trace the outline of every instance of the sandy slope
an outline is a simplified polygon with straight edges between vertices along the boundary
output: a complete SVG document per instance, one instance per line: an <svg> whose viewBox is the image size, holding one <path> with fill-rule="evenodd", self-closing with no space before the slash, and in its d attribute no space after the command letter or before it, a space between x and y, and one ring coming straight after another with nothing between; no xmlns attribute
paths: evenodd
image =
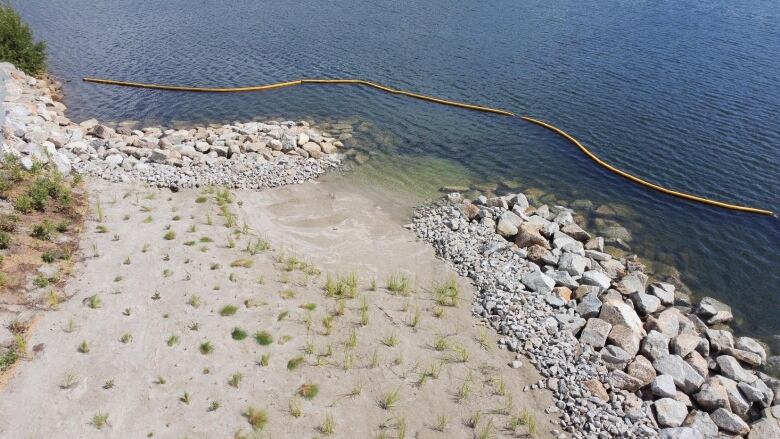
<svg viewBox="0 0 780 439"><path fill-rule="evenodd" d="M324 437L323 423L329 415L335 425L332 437L362 438L387 437L472 437L489 430L493 437L521 437L528 427L520 426L514 433L507 428L510 418L526 410L536 419L539 437L547 437L555 419L542 411L553 402L547 391L521 392L522 387L540 378L527 361L521 370L507 367L514 355L496 348L494 334L478 326L470 314L471 286L458 278L460 303L457 307L437 305L431 286L452 277L452 272L400 224L408 212L386 198L380 201L334 182L290 186L262 192L239 192L229 209L238 219L233 230L226 227L212 192L202 204L195 201L204 191L167 192L136 186L90 182L104 216L100 222L96 208L86 226L77 273L65 290L75 298L42 316L28 346L43 343L43 350L25 361L0 395L0 438L76 438L99 437L228 438L240 431L249 438L252 429L243 413L249 405L268 411L268 424L254 432L260 437ZM326 296L323 288L329 272L335 277L353 272L358 276L357 298L343 298L343 315L339 315L339 298ZM388 277L399 273L411 280L412 292L395 294L386 289ZM273 249L252 255L243 250L259 236L269 241ZM318 385L319 394L309 401L296 395L296 390L305 383ZM388 410L380 407L379 400L399 388L399 402ZM256 331L267 331L274 339L270 345L259 345L252 336ZM107 425L98 430L92 421L95 414L108 413ZM245 340L233 340L230 332L237 326L249 333ZM300 355L305 361L299 368L288 371L287 361ZM483 413L475 429L465 422L478 409ZM239 257L252 260L251 268L229 266ZM219 315L224 305L236 305L237 313L227 316ZM227 383L236 372L243 375L236 388ZM292 416L290 403L301 405L301 417ZM199 348L207 340L214 350L206 355ZM89 307L92 295L99 297L100 307ZM362 326L361 306L366 306L367 324ZM167 224L176 238L164 240ZM80 343L87 342L90 352L78 352ZM260 364L262 354L270 354L267 367ZM317 305L312 312L299 307L308 303ZM95 229L99 223L109 229L103 234ZM219 409L208 410L213 401L219 401ZM329 332L324 326L326 317L333 325Z"/></svg>

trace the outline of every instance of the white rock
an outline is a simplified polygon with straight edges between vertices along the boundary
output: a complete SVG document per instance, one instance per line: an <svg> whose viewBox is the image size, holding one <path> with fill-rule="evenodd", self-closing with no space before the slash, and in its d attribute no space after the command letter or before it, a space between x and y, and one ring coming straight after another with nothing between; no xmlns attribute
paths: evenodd
<svg viewBox="0 0 780 439"><path fill-rule="evenodd" d="M662 374L656 376L656 377L651 384L651 391L655 396L671 398L676 395L676 387L673 378L669 375Z"/></svg>
<svg viewBox="0 0 780 439"><path fill-rule="evenodd" d="M654 402L654 406L658 423L662 427L680 427L688 414L687 407L682 403L672 398L662 398Z"/></svg>

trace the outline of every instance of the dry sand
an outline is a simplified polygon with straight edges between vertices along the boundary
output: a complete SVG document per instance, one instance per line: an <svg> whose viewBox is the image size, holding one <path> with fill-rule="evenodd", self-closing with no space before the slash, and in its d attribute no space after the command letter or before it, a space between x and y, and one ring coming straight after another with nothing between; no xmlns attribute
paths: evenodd
<svg viewBox="0 0 780 439"><path fill-rule="evenodd" d="M75 297L40 317L28 346L43 344L42 351L29 354L0 394L0 437L6 438L229 438L233 437L304 438L327 436L326 418L333 419L333 438L368 438L523 437L529 427L509 429L510 418L526 412L536 423L538 437L549 437L556 418L543 412L553 402L547 390L522 392L523 387L541 378L526 360L520 370L508 367L515 355L497 348L494 334L470 315L472 288L465 279L457 278L459 306L439 306L431 287L455 276L451 270L401 225L410 211L386 197L369 196L336 181L291 186L260 192L237 192L229 210L236 215L236 227L228 228L212 193L194 190L177 192L91 181L93 210L85 225L79 263L64 292ZM328 277L358 275L357 298L327 297L323 287ZM253 430L244 414L248 406L267 411L268 420L263 429ZM409 278L412 291L401 293L386 289L390 276ZM303 384L315 384L320 392L310 400L295 395ZM252 255L245 249L265 238L273 249ZM252 336L265 330L273 336L273 343L261 346ZM384 409L379 402L397 389L398 402ZM233 340L231 333L237 326L248 334L244 340ZM219 311L228 304L238 307L234 315L222 316ZM108 414L107 424L97 429L95 414ZM231 267L231 261L251 259L251 267ZM288 371L288 360L303 357L300 367ZM478 410L482 415L475 428L466 421ZM208 340L214 350L204 355L200 345ZM232 375L241 373L240 383L229 384ZM300 416L294 417L290 406L300 405ZM165 240L168 224L176 237ZM315 304L313 312L300 307L304 304ZM86 354L78 349L83 341L88 347ZM108 228L103 234L97 230L98 223ZM261 365L263 354L268 355L268 365ZM102 215L96 208L99 196ZM333 325L328 332L324 319Z"/></svg>

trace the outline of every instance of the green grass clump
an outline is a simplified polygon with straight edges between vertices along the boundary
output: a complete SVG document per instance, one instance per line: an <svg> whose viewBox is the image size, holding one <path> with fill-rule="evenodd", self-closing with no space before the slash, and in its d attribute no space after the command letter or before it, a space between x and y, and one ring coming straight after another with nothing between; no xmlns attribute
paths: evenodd
<svg viewBox="0 0 780 439"><path fill-rule="evenodd" d="M51 240L56 229L55 225L47 219L44 219L41 223L34 226L30 236L43 241L51 241Z"/></svg>
<svg viewBox="0 0 780 439"><path fill-rule="evenodd" d="M164 239L167 240L172 240L176 238L176 234L173 230L169 230L164 236Z"/></svg>
<svg viewBox="0 0 780 439"><path fill-rule="evenodd" d="M210 354L213 350L214 348L211 342L207 341L205 341L199 345L199 351L204 355Z"/></svg>
<svg viewBox="0 0 780 439"><path fill-rule="evenodd" d="M302 385L298 388L297 393L301 396L306 399L312 399L317 396L319 390L318 385L314 384L307 383Z"/></svg>
<svg viewBox="0 0 780 439"><path fill-rule="evenodd" d="M433 292L437 303L442 306L450 306L454 307L458 305L458 296L459 290L455 278L451 278L437 285L434 285Z"/></svg>
<svg viewBox="0 0 780 439"><path fill-rule="evenodd" d="M94 427L99 430L103 429L108 423L109 413L99 412L94 415L91 422Z"/></svg>
<svg viewBox="0 0 780 439"><path fill-rule="evenodd" d="M231 316L235 314L238 308L235 305L229 304L222 307L219 312L221 316Z"/></svg>
<svg viewBox="0 0 780 439"><path fill-rule="evenodd" d="M8 5L0 5L0 60L10 62L28 74L33 75L41 73L45 70L45 42L34 42L32 33L27 24L22 21L20 16Z"/></svg>
<svg viewBox="0 0 780 439"><path fill-rule="evenodd" d="M230 376L228 383L231 387L238 388L243 378L243 374L239 373L235 373Z"/></svg>
<svg viewBox="0 0 780 439"><path fill-rule="evenodd" d="M319 428L320 431L323 435L328 436L333 434L335 430L335 422L332 414L326 414L326 417L323 423Z"/></svg>
<svg viewBox="0 0 780 439"><path fill-rule="evenodd" d="M395 274L388 277L387 282L387 290L394 294L407 295L411 292L411 283L409 279L405 276L401 274Z"/></svg>
<svg viewBox="0 0 780 439"><path fill-rule="evenodd" d="M299 304L299 308L304 309L309 311L313 311L316 309L317 305L314 303L305 303L300 305Z"/></svg>
<svg viewBox="0 0 780 439"><path fill-rule="evenodd" d="M0 231L0 249L7 249L10 245L12 241L11 235L8 233L4 231Z"/></svg>
<svg viewBox="0 0 780 439"><path fill-rule="evenodd" d="M327 297L344 297L353 298L357 297L358 278L357 274L353 272L345 276L340 275L334 279L331 275L328 275L324 288Z"/></svg>
<svg viewBox="0 0 780 439"><path fill-rule="evenodd" d="M235 260L229 265L232 267L236 267L249 268L253 265L253 261L250 259L242 258L240 259Z"/></svg>
<svg viewBox="0 0 780 439"><path fill-rule="evenodd" d="M265 346L269 345L274 342L273 341L273 337L269 332L265 331L259 331L254 334L254 338L257 343L263 346Z"/></svg>
<svg viewBox="0 0 780 439"><path fill-rule="evenodd" d="M87 302L87 304L90 308L94 309L98 309L102 307L102 301L99 295L95 294L95 295L90 296Z"/></svg>
<svg viewBox="0 0 780 439"><path fill-rule="evenodd" d="M396 406L400 400L400 387L394 390L389 392L382 397L379 401L379 405L383 410L388 410Z"/></svg>
<svg viewBox="0 0 780 439"><path fill-rule="evenodd" d="M231 331L231 336L233 339L238 341L243 340L247 337L247 332L240 328L236 327Z"/></svg>
<svg viewBox="0 0 780 439"><path fill-rule="evenodd" d="M247 419L248 423L256 430L262 430L266 425L268 421L268 415L266 411L249 406L245 411L244 414Z"/></svg>
<svg viewBox="0 0 780 439"><path fill-rule="evenodd" d="M292 358L288 361L287 365L287 369L291 371L296 369L302 365L305 361L304 357L300 356Z"/></svg>

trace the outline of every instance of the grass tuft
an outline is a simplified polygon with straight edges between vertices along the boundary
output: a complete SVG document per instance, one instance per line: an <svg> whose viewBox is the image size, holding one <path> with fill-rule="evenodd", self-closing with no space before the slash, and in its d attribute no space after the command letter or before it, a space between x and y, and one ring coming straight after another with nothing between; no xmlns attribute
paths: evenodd
<svg viewBox="0 0 780 439"><path fill-rule="evenodd" d="M305 358L301 356L300 356L292 358L288 361L287 365L287 369L290 371L296 370L299 367L305 362Z"/></svg>
<svg viewBox="0 0 780 439"><path fill-rule="evenodd" d="M219 314L222 316L231 316L235 314L238 309L235 305L229 304L224 306L220 309Z"/></svg>
<svg viewBox="0 0 780 439"><path fill-rule="evenodd" d="M411 293L411 284L409 279L405 276L401 274L397 273L390 276L387 280L387 290L394 294L407 295Z"/></svg>
<svg viewBox="0 0 780 439"><path fill-rule="evenodd" d="M261 409L257 409L251 406L250 406L245 410L244 415L247 419L248 423L256 430L261 430L267 425L268 421L268 415L266 411Z"/></svg>
<svg viewBox="0 0 780 439"><path fill-rule="evenodd" d="M399 403L400 399L400 386L384 395L379 401L379 405L383 410L388 410L394 407Z"/></svg>
<svg viewBox="0 0 780 439"><path fill-rule="evenodd" d="M207 355L213 352L214 348L211 342L209 341L205 341L199 345L199 350L202 354Z"/></svg>
<svg viewBox="0 0 780 439"><path fill-rule="evenodd" d="M441 306L457 307L458 303L459 292L457 283L455 278L453 276L447 280L433 286L433 292L436 302Z"/></svg>
<svg viewBox="0 0 780 439"><path fill-rule="evenodd" d="M94 427L99 430L103 429L108 423L109 414L104 412L97 412L93 417L91 422Z"/></svg>
<svg viewBox="0 0 780 439"><path fill-rule="evenodd" d="M235 340L239 341L243 340L248 336L247 332L240 328L236 327L231 331L231 337Z"/></svg>
<svg viewBox="0 0 780 439"><path fill-rule="evenodd" d="M296 393L306 399L310 400L317 396L319 389L317 385L315 384L306 383L306 384L301 385L298 389Z"/></svg>
<svg viewBox="0 0 780 439"><path fill-rule="evenodd" d="M263 346L266 346L272 344L274 340L272 335L269 332L265 331L259 331L254 334L254 338L257 343Z"/></svg>

